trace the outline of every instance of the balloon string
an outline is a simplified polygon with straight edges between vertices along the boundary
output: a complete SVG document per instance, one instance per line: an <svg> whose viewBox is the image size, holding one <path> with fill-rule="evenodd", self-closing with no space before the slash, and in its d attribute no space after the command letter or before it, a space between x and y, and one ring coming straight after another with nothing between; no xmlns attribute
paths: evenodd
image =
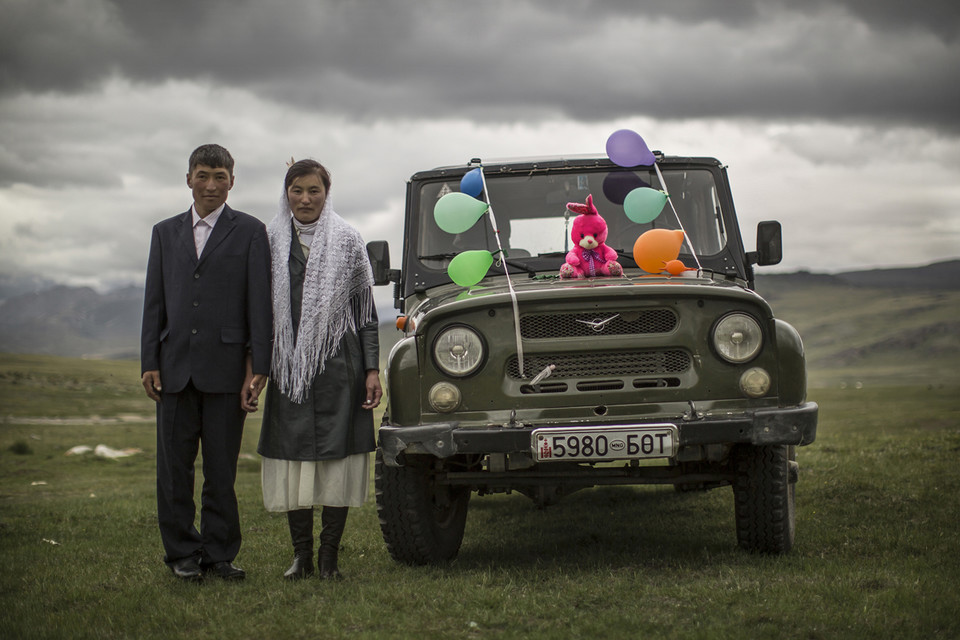
<svg viewBox="0 0 960 640"><path fill-rule="evenodd" d="M518 302L515 291L513 287L504 253L502 247L499 233L499 229L489 195L483 171L483 165L480 163L479 167L484 200L488 206L487 211L489 218L496 240L502 264L507 281L508 289L512 304L514 319L515 336L517 349L518 365L521 378L525 378L524 367L524 362L520 326Z"/></svg>
<svg viewBox="0 0 960 640"><path fill-rule="evenodd" d="M667 194L667 199L673 211L682 232L684 236L684 240L690 248L692 257L693 256L698 268L701 272L703 269L692 243L687 234L680 219L679 215L667 190L667 186L659 167L655 161L654 163L654 167L664 192Z"/></svg>

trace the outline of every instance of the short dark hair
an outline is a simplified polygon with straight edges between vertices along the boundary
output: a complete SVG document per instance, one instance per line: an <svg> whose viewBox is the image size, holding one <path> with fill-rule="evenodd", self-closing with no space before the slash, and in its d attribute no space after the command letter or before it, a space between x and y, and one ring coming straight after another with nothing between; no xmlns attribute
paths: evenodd
<svg viewBox="0 0 960 640"><path fill-rule="evenodd" d="M232 177L234 166L234 160L228 150L221 146L216 144L204 144L195 149L190 156L189 161L188 173L192 174L193 170L199 165L204 165L214 168L226 168Z"/></svg>
<svg viewBox="0 0 960 640"><path fill-rule="evenodd" d="M312 159L307 159L294 162L289 168L285 176L284 187L285 192L296 178L315 173L320 179L324 186L326 191L329 193L331 185L331 179L329 171L320 163Z"/></svg>

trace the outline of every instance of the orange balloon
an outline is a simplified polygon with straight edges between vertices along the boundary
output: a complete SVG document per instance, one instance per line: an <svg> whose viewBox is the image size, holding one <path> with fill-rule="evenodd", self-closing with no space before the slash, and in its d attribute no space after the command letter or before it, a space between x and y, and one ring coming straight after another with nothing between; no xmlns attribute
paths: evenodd
<svg viewBox="0 0 960 640"><path fill-rule="evenodd" d="M665 266L665 270L672 275L677 276L681 275L684 271L696 271L696 269L686 267L684 263L678 259L667 262Z"/></svg>
<svg viewBox="0 0 960 640"><path fill-rule="evenodd" d="M659 274L664 270L666 264L677 259L684 239L684 234L682 230L652 229L642 234L637 240L634 246L633 255L635 260L641 269L650 273Z"/></svg>

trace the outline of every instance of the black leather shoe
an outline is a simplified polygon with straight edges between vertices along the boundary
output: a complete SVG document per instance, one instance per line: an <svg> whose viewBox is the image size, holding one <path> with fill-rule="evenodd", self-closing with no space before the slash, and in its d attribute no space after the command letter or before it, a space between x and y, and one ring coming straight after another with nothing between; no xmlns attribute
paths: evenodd
<svg viewBox="0 0 960 640"><path fill-rule="evenodd" d="M204 573L211 573L217 577L226 580L243 580L246 576L245 571L228 561L223 561L207 565L203 567Z"/></svg>
<svg viewBox="0 0 960 640"><path fill-rule="evenodd" d="M203 576L198 560L193 557L189 557L172 562L169 566L176 577L182 580L189 581L198 581L202 580Z"/></svg>
<svg viewBox="0 0 960 640"><path fill-rule="evenodd" d="M284 578L290 580L294 580L306 578L314 573L312 561L312 549L305 552L296 552L293 562L289 569L284 574Z"/></svg>
<svg viewBox="0 0 960 640"><path fill-rule="evenodd" d="M340 572L338 566L338 547L326 546L321 546L318 559L319 577L324 580L343 580L343 576Z"/></svg>

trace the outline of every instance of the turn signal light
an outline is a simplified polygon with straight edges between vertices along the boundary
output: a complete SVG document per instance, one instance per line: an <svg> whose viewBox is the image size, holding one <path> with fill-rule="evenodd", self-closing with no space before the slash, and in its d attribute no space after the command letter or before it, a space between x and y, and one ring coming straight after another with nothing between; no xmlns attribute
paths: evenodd
<svg viewBox="0 0 960 640"><path fill-rule="evenodd" d="M432 387L428 394L428 400L432 408L436 411L442 413L448 413L453 411L460 405L461 397L460 390L453 384L446 382L439 382Z"/></svg>
<svg viewBox="0 0 960 640"><path fill-rule="evenodd" d="M740 378L740 386L741 390L747 397L758 398L766 395L770 388L771 384L771 379L769 373L765 370L759 367L753 367L744 372Z"/></svg>

